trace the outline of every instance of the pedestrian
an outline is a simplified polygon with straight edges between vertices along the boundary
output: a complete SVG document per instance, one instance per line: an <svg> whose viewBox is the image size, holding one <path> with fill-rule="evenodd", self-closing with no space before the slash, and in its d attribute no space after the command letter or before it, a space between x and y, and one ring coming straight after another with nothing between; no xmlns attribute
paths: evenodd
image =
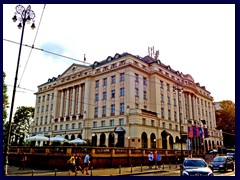
<svg viewBox="0 0 240 180"><path fill-rule="evenodd" d="M154 165L156 169L156 154L157 153L153 152L153 167Z"/></svg>
<svg viewBox="0 0 240 180"><path fill-rule="evenodd" d="M86 171L86 175L89 175L88 170L90 162L89 158L90 159L89 153L88 155L88 152L87 152L85 157L84 160L84 168L82 172L83 175L85 170Z"/></svg>
<svg viewBox="0 0 240 180"><path fill-rule="evenodd" d="M158 153L157 152L156 158L157 164L157 168L160 169L161 167L161 162L162 156Z"/></svg>
<svg viewBox="0 0 240 180"><path fill-rule="evenodd" d="M76 171L79 169L81 172L83 170L81 165L82 163L81 164L82 158L80 155L76 154L75 158L76 166Z"/></svg>
<svg viewBox="0 0 240 180"><path fill-rule="evenodd" d="M73 153L68 161L69 171L68 169L68 174L69 176L71 172L75 172L73 173L77 174L76 167L76 160L74 155Z"/></svg>
<svg viewBox="0 0 240 180"><path fill-rule="evenodd" d="M22 152L20 158L20 165L18 169L18 170L22 170L20 169L24 170L25 168L25 166L27 161L27 157L24 152Z"/></svg>
<svg viewBox="0 0 240 180"><path fill-rule="evenodd" d="M148 155L149 169L152 169L153 163L153 152L150 152Z"/></svg>

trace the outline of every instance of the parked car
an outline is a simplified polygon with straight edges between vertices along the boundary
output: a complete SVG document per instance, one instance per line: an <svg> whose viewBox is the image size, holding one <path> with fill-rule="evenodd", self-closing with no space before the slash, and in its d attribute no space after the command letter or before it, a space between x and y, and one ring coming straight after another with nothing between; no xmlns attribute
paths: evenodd
<svg viewBox="0 0 240 180"><path fill-rule="evenodd" d="M235 153L227 153L227 156L231 158L235 161Z"/></svg>
<svg viewBox="0 0 240 180"><path fill-rule="evenodd" d="M210 166L209 164L210 168L214 171L215 170L220 170L218 171L224 170L226 173L228 169L232 169L230 170L234 171L234 163L233 159L227 156L217 156L210 162Z"/></svg>
<svg viewBox="0 0 240 180"><path fill-rule="evenodd" d="M213 172L209 167L207 163L206 163L204 159L200 158L185 158L182 165L181 163L180 166L180 175L183 176L214 176Z"/></svg>

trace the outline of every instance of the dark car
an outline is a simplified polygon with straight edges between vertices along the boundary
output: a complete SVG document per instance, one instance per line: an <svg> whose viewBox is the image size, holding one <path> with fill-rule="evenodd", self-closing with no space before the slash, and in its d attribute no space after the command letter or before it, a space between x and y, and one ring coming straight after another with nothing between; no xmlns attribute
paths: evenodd
<svg viewBox="0 0 240 180"><path fill-rule="evenodd" d="M232 160L233 159L227 156L216 156L210 163L210 165L209 165L212 170L220 170L218 171L224 170L226 173L228 169L232 169L230 170L234 171L234 161Z"/></svg>
<svg viewBox="0 0 240 180"><path fill-rule="evenodd" d="M182 165L181 163L180 166L180 175L183 176L214 176L213 172L209 167L207 163L206 163L204 159L200 158L185 158Z"/></svg>

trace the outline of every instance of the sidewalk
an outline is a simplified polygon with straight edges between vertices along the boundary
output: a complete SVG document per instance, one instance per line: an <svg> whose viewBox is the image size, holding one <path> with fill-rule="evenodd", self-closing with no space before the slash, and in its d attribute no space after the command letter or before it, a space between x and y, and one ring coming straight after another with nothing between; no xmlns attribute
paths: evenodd
<svg viewBox="0 0 240 180"><path fill-rule="evenodd" d="M148 166L144 166L128 167L114 168L94 169L88 171L89 175L86 175L86 171L83 175L79 170L77 174L73 173L72 172L70 176L126 176L144 174L151 173L155 173L168 172L175 171L179 170L179 167L175 165L162 165L161 169L158 169L154 167L150 170ZM8 176L68 176L68 171L48 170L33 170L28 168L24 170L18 170L18 167L11 166L9 167L8 168Z"/></svg>

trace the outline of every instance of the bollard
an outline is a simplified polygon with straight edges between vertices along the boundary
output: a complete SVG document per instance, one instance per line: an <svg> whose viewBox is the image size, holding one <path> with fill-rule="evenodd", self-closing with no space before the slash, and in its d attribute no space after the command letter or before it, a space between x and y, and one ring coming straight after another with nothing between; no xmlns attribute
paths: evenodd
<svg viewBox="0 0 240 180"><path fill-rule="evenodd" d="M163 164L163 170L164 168L164 162Z"/></svg>
<svg viewBox="0 0 240 180"><path fill-rule="evenodd" d="M141 165L141 173L142 171L142 163Z"/></svg>
<svg viewBox="0 0 240 180"><path fill-rule="evenodd" d="M169 165L169 169L171 169L171 162Z"/></svg>
<svg viewBox="0 0 240 180"><path fill-rule="evenodd" d="M92 173L93 167L91 167L91 175L92 177Z"/></svg>
<svg viewBox="0 0 240 180"><path fill-rule="evenodd" d="M34 176L34 168L32 171L32 176Z"/></svg>
<svg viewBox="0 0 240 180"><path fill-rule="evenodd" d="M55 176L57 176L57 169L55 167Z"/></svg>
<svg viewBox="0 0 240 180"><path fill-rule="evenodd" d="M119 174L121 174L121 165L119 165Z"/></svg>
<svg viewBox="0 0 240 180"><path fill-rule="evenodd" d="M131 166L131 174L132 172L132 164Z"/></svg>

